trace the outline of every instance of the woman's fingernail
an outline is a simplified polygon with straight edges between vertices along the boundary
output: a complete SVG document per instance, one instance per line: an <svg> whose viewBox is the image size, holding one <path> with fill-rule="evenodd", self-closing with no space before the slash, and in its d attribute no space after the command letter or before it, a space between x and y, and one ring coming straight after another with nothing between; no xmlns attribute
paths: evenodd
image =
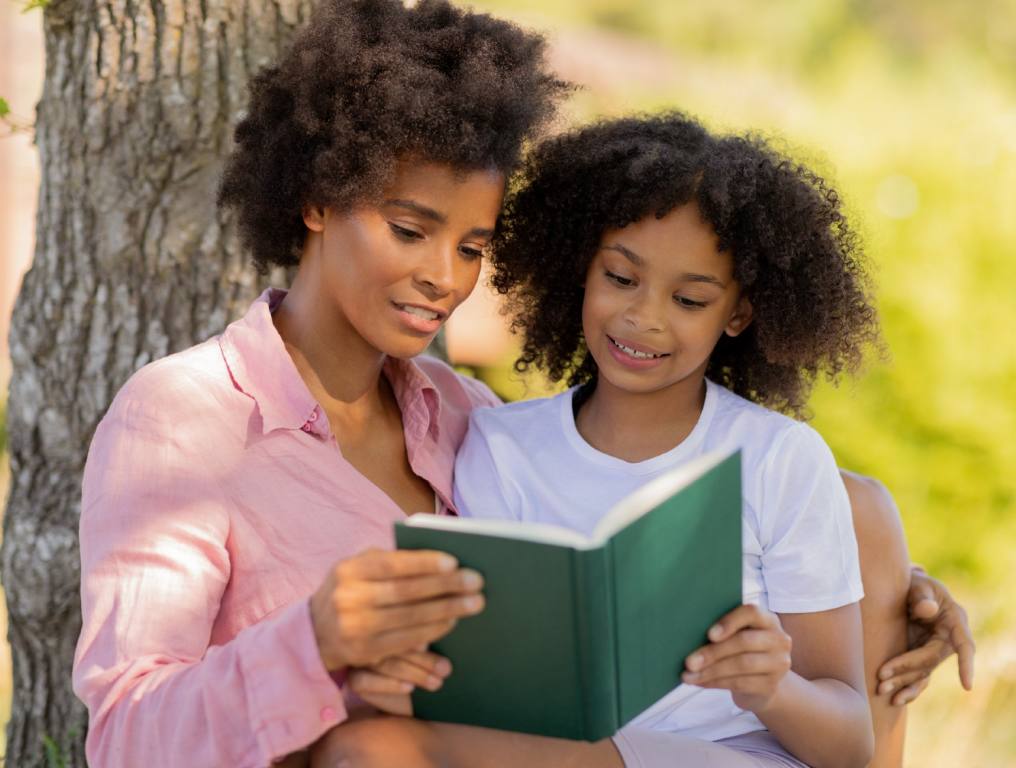
<svg viewBox="0 0 1016 768"><path fill-rule="evenodd" d="M441 658L435 665L435 672L439 675L446 677L451 673L451 663L447 659Z"/></svg>
<svg viewBox="0 0 1016 768"><path fill-rule="evenodd" d="M696 653L688 657L687 661L687 665L690 670L696 670L701 667L703 662L703 658L701 654Z"/></svg>
<svg viewBox="0 0 1016 768"><path fill-rule="evenodd" d="M893 691L895 686L892 682L883 682L879 687L879 694L888 694Z"/></svg>
<svg viewBox="0 0 1016 768"><path fill-rule="evenodd" d="M445 572L450 572L456 570L459 561L450 555L442 554L438 558L438 570Z"/></svg>
<svg viewBox="0 0 1016 768"><path fill-rule="evenodd" d="M426 682L428 689L434 691L441 687L443 683L442 679L435 676L428 677Z"/></svg>
<svg viewBox="0 0 1016 768"><path fill-rule="evenodd" d="M708 632L708 636L711 640L715 640L722 636L722 626L718 624L711 627Z"/></svg>
<svg viewBox="0 0 1016 768"><path fill-rule="evenodd" d="M477 611L483 606L483 601L481 597L477 596L471 596L463 599L462 602L463 607L468 611Z"/></svg>
<svg viewBox="0 0 1016 768"><path fill-rule="evenodd" d="M893 675L893 669L884 669L879 671L879 675L880 679L885 680L891 678Z"/></svg>
<svg viewBox="0 0 1016 768"><path fill-rule="evenodd" d="M411 692L413 689L413 684L408 682L401 682L400 687L401 691L405 693Z"/></svg>
<svg viewBox="0 0 1016 768"><path fill-rule="evenodd" d="M472 571L464 571L462 578L462 584L467 589L479 589L482 585L482 578L479 573Z"/></svg>

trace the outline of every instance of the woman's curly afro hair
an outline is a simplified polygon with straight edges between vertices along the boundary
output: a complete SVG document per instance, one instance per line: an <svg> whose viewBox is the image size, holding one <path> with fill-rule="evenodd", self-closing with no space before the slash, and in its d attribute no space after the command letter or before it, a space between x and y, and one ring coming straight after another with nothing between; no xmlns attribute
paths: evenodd
<svg viewBox="0 0 1016 768"><path fill-rule="evenodd" d="M516 369L543 368L553 380L574 385L594 381L598 370L582 339L582 308L586 272L606 230L622 228L650 215L660 218L678 206L693 202L718 237L720 250L732 254L735 278L754 307L753 323L737 337L723 336L711 356L706 375L740 395L774 409L802 417L812 384L821 372L834 380L841 372L857 370L868 344L880 345L876 312L871 303L859 240L844 218L837 193L812 171L780 154L756 136L715 136L684 114L673 112L650 117L604 121L555 137L538 146L525 161L517 186L510 193L492 246L493 286L507 297L514 330L523 332L524 344Z"/></svg>
<svg viewBox="0 0 1016 768"><path fill-rule="evenodd" d="M280 64L263 69L251 82L248 113L235 130L235 148L226 165L219 196L219 205L237 210L241 237L261 272L273 264L288 266L298 264L306 231L301 215L307 206L320 205L345 210L362 201L376 199L401 158L414 157L464 170L495 169L508 173L517 165L523 142L552 117L558 97L569 88L545 69L545 40L503 20L453 7L444 0L423 0L410 9L397 0L323 0Z"/></svg>

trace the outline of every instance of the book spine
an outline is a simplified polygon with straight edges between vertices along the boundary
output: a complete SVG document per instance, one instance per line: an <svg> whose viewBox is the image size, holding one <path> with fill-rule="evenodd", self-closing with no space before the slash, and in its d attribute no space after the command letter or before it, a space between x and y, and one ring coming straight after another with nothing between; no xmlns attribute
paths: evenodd
<svg viewBox="0 0 1016 768"><path fill-rule="evenodd" d="M584 713L584 739L594 741L613 735L619 729L619 709L616 670L616 651L613 602L613 580L611 575L608 547L601 547L596 549L574 551L574 564L576 615L576 657L578 661Z"/></svg>

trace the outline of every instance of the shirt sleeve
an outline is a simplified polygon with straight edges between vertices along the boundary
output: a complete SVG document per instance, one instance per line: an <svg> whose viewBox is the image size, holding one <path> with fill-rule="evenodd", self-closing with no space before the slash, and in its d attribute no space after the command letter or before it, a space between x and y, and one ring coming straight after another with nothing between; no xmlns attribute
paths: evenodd
<svg viewBox="0 0 1016 768"><path fill-rule="evenodd" d="M80 526L82 621L73 674L74 691L89 709L90 724L86 747L89 764L109 768L117 766L262 766L309 745L346 715L342 692L319 658L307 600L281 608L221 645L211 645L212 631L230 575L228 505L217 478L229 470L203 455L152 406L119 401L100 425L91 445L85 472Z"/></svg>
<svg viewBox="0 0 1016 768"><path fill-rule="evenodd" d="M503 475L499 470L494 455L498 442L504 439L488 422L489 409L476 409L471 413L467 433L456 457L454 473L454 494L456 507L460 516L516 520L521 520L521 497L510 478Z"/></svg>
<svg viewBox="0 0 1016 768"><path fill-rule="evenodd" d="M764 471L762 487L761 542L762 546L761 567L770 609L776 612L796 613L828 610L859 601L863 596L857 548L849 500L831 451L816 431L799 422L786 431L771 448Z"/></svg>

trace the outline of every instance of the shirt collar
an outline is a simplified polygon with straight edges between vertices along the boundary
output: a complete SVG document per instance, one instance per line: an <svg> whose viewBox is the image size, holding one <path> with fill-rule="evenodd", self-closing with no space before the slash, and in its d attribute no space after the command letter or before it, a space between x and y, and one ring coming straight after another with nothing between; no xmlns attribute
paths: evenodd
<svg viewBox="0 0 1016 768"><path fill-rule="evenodd" d="M219 344L235 385L255 401L262 419L262 431L266 434L276 429L302 429L322 437L329 435L323 411L306 386L273 323L272 313L288 292L282 289L268 288L256 299L242 318L229 325L219 339ZM427 374L414 362L389 357L383 367L402 413L406 435L418 444L426 435L436 442L439 435L440 401L438 390Z"/></svg>

